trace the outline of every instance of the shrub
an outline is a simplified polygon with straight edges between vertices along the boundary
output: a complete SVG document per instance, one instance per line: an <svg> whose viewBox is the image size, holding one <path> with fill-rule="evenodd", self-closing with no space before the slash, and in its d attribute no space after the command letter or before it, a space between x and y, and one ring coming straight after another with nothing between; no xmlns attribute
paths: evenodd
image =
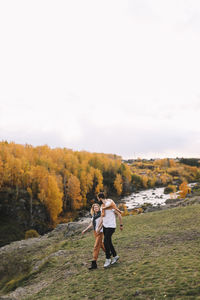
<svg viewBox="0 0 200 300"><path fill-rule="evenodd" d="M120 210L122 210L122 216L128 216L130 214L128 210L126 205L124 204L120 204L119 207Z"/></svg>
<svg viewBox="0 0 200 300"><path fill-rule="evenodd" d="M191 193L191 189L188 185L186 181L184 181L179 187L179 198L180 198L184 199L187 195L187 194Z"/></svg>
<svg viewBox="0 0 200 300"><path fill-rule="evenodd" d="M175 193L176 191L176 186L174 185L167 185L169 186L165 187L164 192L164 194Z"/></svg>
<svg viewBox="0 0 200 300"><path fill-rule="evenodd" d="M138 215L139 214L144 212L142 211L144 211L142 207L138 208L136 208L132 210L131 210L130 214L134 215Z"/></svg>
<svg viewBox="0 0 200 300"><path fill-rule="evenodd" d="M37 231L33 229L26 231L25 234L25 239L34 238L35 237L39 237L39 235Z"/></svg>

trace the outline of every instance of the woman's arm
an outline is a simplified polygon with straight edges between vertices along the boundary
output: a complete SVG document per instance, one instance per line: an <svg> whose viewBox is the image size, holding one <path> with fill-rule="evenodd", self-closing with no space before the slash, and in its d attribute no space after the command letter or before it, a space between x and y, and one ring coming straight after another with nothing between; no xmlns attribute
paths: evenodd
<svg viewBox="0 0 200 300"><path fill-rule="evenodd" d="M93 223L91 222L86 229L83 230L82 233L83 234L88 230L93 227Z"/></svg>

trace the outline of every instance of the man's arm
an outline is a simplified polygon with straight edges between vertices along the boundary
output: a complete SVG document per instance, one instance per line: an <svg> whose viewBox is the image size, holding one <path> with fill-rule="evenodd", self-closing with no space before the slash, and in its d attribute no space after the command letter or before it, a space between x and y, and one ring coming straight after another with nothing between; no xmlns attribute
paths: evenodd
<svg viewBox="0 0 200 300"><path fill-rule="evenodd" d="M107 208L112 206L112 208L119 212L121 214L122 213L113 200L109 199L108 201L107 199L107 203L102 205L102 210L108 209Z"/></svg>
<svg viewBox="0 0 200 300"><path fill-rule="evenodd" d="M123 229L122 217L121 213L120 213L116 210L115 209L115 213L118 217L120 225L120 230L124 230Z"/></svg>
<svg viewBox="0 0 200 300"><path fill-rule="evenodd" d="M112 200L107 200L105 204L102 205L102 209L105 209L111 206L112 202Z"/></svg>

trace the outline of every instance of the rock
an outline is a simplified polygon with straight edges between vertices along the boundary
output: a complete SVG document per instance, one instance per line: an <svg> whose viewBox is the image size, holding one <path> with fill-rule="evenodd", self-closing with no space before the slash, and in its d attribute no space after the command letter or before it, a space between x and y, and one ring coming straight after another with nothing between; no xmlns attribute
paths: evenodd
<svg viewBox="0 0 200 300"><path fill-rule="evenodd" d="M65 250L59 250L56 252L51 254L49 257L56 257L66 255L67 251Z"/></svg>
<svg viewBox="0 0 200 300"><path fill-rule="evenodd" d="M157 211L162 209L160 205L156 205L158 206L147 207L144 211L145 213L150 212L152 212Z"/></svg>
<svg viewBox="0 0 200 300"><path fill-rule="evenodd" d="M80 222L72 222L61 224L58 225L52 232L48 233L48 237L58 236L56 235L60 234L63 234L65 238L66 237L73 235L77 233L80 233L83 229L84 228L89 224L90 220L88 217L88 219L79 221Z"/></svg>
<svg viewBox="0 0 200 300"><path fill-rule="evenodd" d="M33 266L32 270L33 272L37 271L41 267L53 257L65 256L67 253L67 251L65 250L60 250L56 252L51 254L43 259L39 261L37 261L37 263Z"/></svg>
<svg viewBox="0 0 200 300"><path fill-rule="evenodd" d="M172 204L176 203L180 201L180 199L168 199L164 202L167 204Z"/></svg>
<svg viewBox="0 0 200 300"><path fill-rule="evenodd" d="M63 223L56 226L56 227L49 235L52 233L56 233L63 232L67 230L68 226L69 223Z"/></svg>
<svg viewBox="0 0 200 300"><path fill-rule="evenodd" d="M74 222L70 222L69 224L68 222L68 226L67 230L68 228L67 232L64 233L64 236L67 237L79 232L81 232L83 228L83 223Z"/></svg>
<svg viewBox="0 0 200 300"><path fill-rule="evenodd" d="M0 300L16 300L16 298L12 298L8 297L4 296L6 297L2 296L4 297L0 297Z"/></svg>
<svg viewBox="0 0 200 300"><path fill-rule="evenodd" d="M136 291L133 295L133 297L136 297L140 295L140 291L136 290Z"/></svg>
<svg viewBox="0 0 200 300"><path fill-rule="evenodd" d="M26 202L26 200L21 198L20 200L19 198L19 202L23 204L27 203Z"/></svg>

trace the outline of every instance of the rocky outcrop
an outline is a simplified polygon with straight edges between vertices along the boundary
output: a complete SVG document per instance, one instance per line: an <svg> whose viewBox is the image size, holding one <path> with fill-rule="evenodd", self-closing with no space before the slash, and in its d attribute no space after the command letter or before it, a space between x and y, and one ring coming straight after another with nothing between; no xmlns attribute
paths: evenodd
<svg viewBox="0 0 200 300"><path fill-rule="evenodd" d="M63 234L64 237L68 237L81 232L83 227L87 224L88 224L89 220L90 219L85 219L85 221L71 222L64 224L59 224L54 230L49 233L48 234L49 237L57 236L59 234Z"/></svg>
<svg viewBox="0 0 200 300"><path fill-rule="evenodd" d="M71 222L64 224L60 224L52 231L42 236L35 238L13 242L10 244L0 248L0 262L1 260L0 269L0 280L6 277L11 277L17 274L25 274L34 272L46 262L52 256L59 255L63 255L63 251L55 251L55 246L52 250L52 245L66 240L70 237L76 234L80 234L83 229L89 225L90 219L86 219L83 221L75 222ZM44 251L51 253L41 259L41 256L44 256Z"/></svg>

